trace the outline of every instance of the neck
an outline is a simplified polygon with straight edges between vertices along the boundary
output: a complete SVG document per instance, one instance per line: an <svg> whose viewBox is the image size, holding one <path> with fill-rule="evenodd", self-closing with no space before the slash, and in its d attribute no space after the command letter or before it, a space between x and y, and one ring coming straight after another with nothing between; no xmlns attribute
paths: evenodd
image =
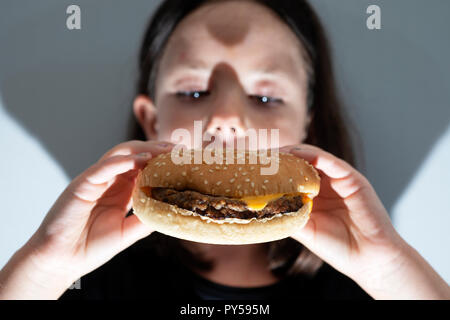
<svg viewBox="0 0 450 320"><path fill-rule="evenodd" d="M217 245L200 243L182 240L182 244L190 250L195 253L201 254L204 259L213 261L213 267L211 271L195 270L195 272L212 281L223 284L233 286L262 286L275 283L279 279L272 274L268 268L267 253L267 248L265 244L237 245Z"/></svg>

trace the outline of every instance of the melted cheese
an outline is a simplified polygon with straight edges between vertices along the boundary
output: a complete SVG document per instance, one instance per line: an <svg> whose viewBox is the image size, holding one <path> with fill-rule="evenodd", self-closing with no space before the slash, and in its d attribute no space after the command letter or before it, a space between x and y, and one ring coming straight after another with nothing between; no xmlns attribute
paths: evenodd
<svg viewBox="0 0 450 320"><path fill-rule="evenodd" d="M262 210L270 201L275 200L285 195L292 196L302 195L302 202L306 204L306 201L310 201L312 200L308 197L300 193L284 194L286 193L277 193L275 194L266 195L258 196L250 196L241 198L239 199L245 202L246 202L247 206L250 210Z"/></svg>
<svg viewBox="0 0 450 320"><path fill-rule="evenodd" d="M149 197L151 196L151 188L147 186L145 187L141 187L142 192L144 192L148 198Z"/></svg>
<svg viewBox="0 0 450 320"><path fill-rule="evenodd" d="M285 194L281 193L276 193L278 194L274 194L259 196L250 196L241 198L242 201L246 202L248 208L252 210L260 210L264 208L267 204L269 202L281 197Z"/></svg>
<svg viewBox="0 0 450 320"><path fill-rule="evenodd" d="M310 194L303 194L302 197L302 203L305 204L311 202L311 207L312 205L312 198L310 198Z"/></svg>

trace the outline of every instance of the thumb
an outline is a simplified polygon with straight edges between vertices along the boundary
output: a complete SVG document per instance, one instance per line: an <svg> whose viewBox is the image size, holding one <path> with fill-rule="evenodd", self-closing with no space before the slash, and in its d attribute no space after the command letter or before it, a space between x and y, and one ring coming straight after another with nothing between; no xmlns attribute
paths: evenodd
<svg viewBox="0 0 450 320"><path fill-rule="evenodd" d="M141 222L137 216L133 214L126 218L123 223L123 230L121 246L121 251L133 244L137 241L146 237L150 235L154 230L149 227Z"/></svg>
<svg viewBox="0 0 450 320"><path fill-rule="evenodd" d="M309 247L312 246L314 240L315 228L315 221L311 218L310 218L304 227L296 231L291 237L298 241L310 249L313 249Z"/></svg>

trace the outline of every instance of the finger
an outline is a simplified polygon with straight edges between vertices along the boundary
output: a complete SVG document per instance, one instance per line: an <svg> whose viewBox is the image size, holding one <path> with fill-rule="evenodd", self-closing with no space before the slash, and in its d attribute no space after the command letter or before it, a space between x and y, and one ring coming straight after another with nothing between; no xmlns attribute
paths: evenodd
<svg viewBox="0 0 450 320"><path fill-rule="evenodd" d="M127 172L116 177L114 182L101 196L97 201L97 206L114 206L123 210L124 212L129 210L128 205L131 199L132 193L134 189L135 183L139 170L131 170Z"/></svg>
<svg viewBox="0 0 450 320"><path fill-rule="evenodd" d="M116 146L107 152L101 157L99 161L101 161L114 156L121 155L140 154L138 153L150 152L155 156L161 153L169 152L175 145L173 143L165 141L146 141L132 140L120 144Z"/></svg>
<svg viewBox="0 0 450 320"><path fill-rule="evenodd" d="M84 176L86 180L93 184L102 184L107 182L111 180L117 176L130 170L136 169L140 169L144 167L148 160L152 158L152 153L139 153L141 154L120 155L114 156L106 159L97 163L91 167L85 172Z"/></svg>
<svg viewBox="0 0 450 320"><path fill-rule="evenodd" d="M370 184L367 179L355 171L354 173L344 178L340 179L331 179L330 184L331 188L342 198L345 199L356 193L360 191L365 187L366 187Z"/></svg>
<svg viewBox="0 0 450 320"><path fill-rule="evenodd" d="M322 170L326 175L332 178L338 179L346 177L356 171L352 166L343 160L317 147L309 145L304 144L299 146L292 148L289 152L297 156L306 160L318 169Z"/></svg>
<svg viewBox="0 0 450 320"><path fill-rule="evenodd" d="M330 198L324 197L320 196L315 197L313 201L313 211L328 211L332 212L341 209L347 209L344 202L342 201L337 197Z"/></svg>
<svg viewBox="0 0 450 320"><path fill-rule="evenodd" d="M74 180L68 188L69 192L70 192L79 198L86 201L96 201L112 184L116 176L128 171L135 169L140 169L145 166L145 165L151 157L151 154L145 154L122 156L116 156L97 163L92 166L76 178Z"/></svg>

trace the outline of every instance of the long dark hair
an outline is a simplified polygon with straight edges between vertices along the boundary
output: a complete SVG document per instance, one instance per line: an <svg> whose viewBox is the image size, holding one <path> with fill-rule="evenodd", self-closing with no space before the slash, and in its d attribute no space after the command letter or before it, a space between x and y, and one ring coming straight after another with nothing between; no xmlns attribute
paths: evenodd
<svg viewBox="0 0 450 320"><path fill-rule="evenodd" d="M254 0L275 12L291 29L301 42L303 46L303 58L307 64L308 84L308 112L312 115L305 143L316 145L355 166L355 157L349 134L349 119L345 118L341 102L338 96L334 77L329 44L323 28L318 17L310 5L304 0ZM137 95L143 94L149 96L154 102L155 81L158 70L159 62L167 42L178 23L185 17L201 6L218 0L166 0L159 7L154 14L145 33L139 57L139 75L137 83ZM265 243L269 266L274 275L280 276L302 274L314 275L323 262L305 247L291 238L281 240ZM208 269L212 267L211 262L204 260L184 247L177 239L155 232L151 236L160 255L166 257L171 260L175 259L195 268ZM146 140L145 134L133 115L131 119L131 139Z"/></svg>

